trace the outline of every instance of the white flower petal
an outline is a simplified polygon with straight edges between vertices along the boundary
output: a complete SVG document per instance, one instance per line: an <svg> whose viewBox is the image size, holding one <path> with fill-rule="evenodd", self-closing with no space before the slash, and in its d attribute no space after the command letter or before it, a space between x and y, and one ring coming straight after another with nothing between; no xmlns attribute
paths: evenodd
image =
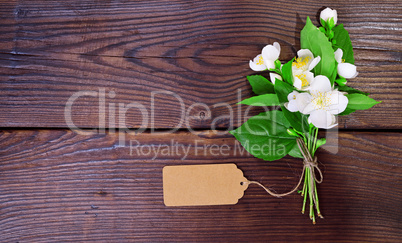
<svg viewBox="0 0 402 243"><path fill-rule="evenodd" d="M280 54L281 49L280 44L278 42L274 42L273 45L278 51Z"/></svg>
<svg viewBox="0 0 402 243"><path fill-rule="evenodd" d="M294 80L293 85L296 89L301 90L302 86L302 81L298 78L294 76L294 78L293 76Z"/></svg>
<svg viewBox="0 0 402 243"><path fill-rule="evenodd" d="M297 95L300 93L296 91L294 91L290 93L289 94L287 97L288 101L295 100Z"/></svg>
<svg viewBox="0 0 402 243"><path fill-rule="evenodd" d="M270 79L273 84L275 84L275 79L283 80L281 79L283 78L279 75L275 73L270 72L272 73L268 74L270 75Z"/></svg>
<svg viewBox="0 0 402 243"><path fill-rule="evenodd" d="M337 12L338 11L334 10L333 11L334 17L333 15L334 21L335 26L337 23Z"/></svg>
<svg viewBox="0 0 402 243"><path fill-rule="evenodd" d="M338 123L336 123L336 118L334 115L334 123L326 128L326 129L330 129L338 125Z"/></svg>
<svg viewBox="0 0 402 243"><path fill-rule="evenodd" d="M318 56L312 60L309 65L308 70L309 71L310 71L319 63L321 59L320 56Z"/></svg>
<svg viewBox="0 0 402 243"><path fill-rule="evenodd" d="M328 129L336 125L336 117L332 114L326 111L322 110L316 110L312 112L309 117L309 122L310 120L312 124L318 128Z"/></svg>
<svg viewBox="0 0 402 243"><path fill-rule="evenodd" d="M358 74L358 72L356 72L354 76L350 77L352 78L355 78Z"/></svg>
<svg viewBox="0 0 402 243"><path fill-rule="evenodd" d="M335 57L335 59L337 62L338 63L342 63L343 52L342 49L338 48L334 53Z"/></svg>
<svg viewBox="0 0 402 243"><path fill-rule="evenodd" d="M332 87L330 81L327 77L322 75L317 75L319 76L316 76L311 84L309 89L311 93L323 92L327 92L332 90Z"/></svg>
<svg viewBox="0 0 402 243"><path fill-rule="evenodd" d="M308 103L300 112L304 114L309 114L316 110L316 106L311 102L312 103Z"/></svg>
<svg viewBox="0 0 402 243"><path fill-rule="evenodd" d="M310 59L311 61L314 57L312 53L309 49L301 49L297 52L297 56L303 59L307 57L311 58Z"/></svg>
<svg viewBox="0 0 402 243"><path fill-rule="evenodd" d="M346 108L348 103L348 98L341 92L337 91L333 91L327 95L329 95L329 100L331 104L329 106L329 112L332 114L338 114L343 112Z"/></svg>
<svg viewBox="0 0 402 243"><path fill-rule="evenodd" d="M314 78L314 74L312 72L306 71L308 72L304 72L304 73L306 76L307 81L311 84L313 82Z"/></svg>
<svg viewBox="0 0 402 243"><path fill-rule="evenodd" d="M263 71L267 69L267 67L263 64L264 65L259 65L257 64L251 60L250 59L249 66L253 71Z"/></svg>
<svg viewBox="0 0 402 243"><path fill-rule="evenodd" d="M303 87L299 90L309 90L311 84L313 83L314 79L314 75L313 73L308 71L305 71L301 73L304 75L305 80L307 84L308 85L302 86Z"/></svg>
<svg viewBox="0 0 402 243"><path fill-rule="evenodd" d="M289 110L288 105L289 107L289 102L285 102L287 103L284 103L285 108Z"/></svg>
<svg viewBox="0 0 402 243"><path fill-rule="evenodd" d="M292 100L287 103L285 103L285 107L290 111L292 112L296 112L300 110L298 110L298 105L296 100Z"/></svg>
<svg viewBox="0 0 402 243"><path fill-rule="evenodd" d="M348 63L339 63L337 69L339 75L347 79L348 78L353 78L357 76L356 66L352 64Z"/></svg>
<svg viewBox="0 0 402 243"><path fill-rule="evenodd" d="M298 108L298 111L304 114L308 114L303 112L310 103L311 103L312 97L310 94L306 93L301 93L296 96L296 100Z"/></svg>
<svg viewBox="0 0 402 243"><path fill-rule="evenodd" d="M254 71L263 71L267 69L267 68L264 62L261 54L259 54L252 60L250 60L249 64L250 68Z"/></svg>
<svg viewBox="0 0 402 243"><path fill-rule="evenodd" d="M264 57L264 62L268 70L271 69L275 69L275 64L273 60L266 60Z"/></svg>
<svg viewBox="0 0 402 243"><path fill-rule="evenodd" d="M272 45L268 45L264 47L262 51L262 55L264 59L264 61L269 60L274 61L278 59L280 53L278 49Z"/></svg>

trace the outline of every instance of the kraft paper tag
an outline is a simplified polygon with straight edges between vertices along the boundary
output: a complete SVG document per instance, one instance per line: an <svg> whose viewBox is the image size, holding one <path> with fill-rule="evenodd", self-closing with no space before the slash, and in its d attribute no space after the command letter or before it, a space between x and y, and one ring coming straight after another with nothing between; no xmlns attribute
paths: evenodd
<svg viewBox="0 0 402 243"><path fill-rule="evenodd" d="M211 164L207 165L191 165L165 166L163 169L163 186L164 204L167 206L182 206L205 205L219 205L236 204L243 195L248 186L248 183L241 183L247 181L242 172L235 164Z"/></svg>

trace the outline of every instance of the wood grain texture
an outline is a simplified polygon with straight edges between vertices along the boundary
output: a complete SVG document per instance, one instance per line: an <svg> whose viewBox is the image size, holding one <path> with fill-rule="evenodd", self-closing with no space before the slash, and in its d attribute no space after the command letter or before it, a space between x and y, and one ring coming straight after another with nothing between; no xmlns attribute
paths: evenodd
<svg viewBox="0 0 402 243"><path fill-rule="evenodd" d="M0 242L129 242L134 240L155 242L168 241L182 241L259 242L276 241L331 242L335 241L352 242L400 242L402 238L402 170L400 133L341 132L339 140L340 153L332 154L323 150L318 154L324 174L324 182L319 186L320 204L325 218L313 226L307 216L300 213L302 199L296 194L279 199L269 196L259 187L251 186L237 205L229 206L185 207L165 207L163 203L162 182L162 169L165 165L186 164L236 163L248 179L257 180L278 192L289 190L296 184L301 170L300 159L286 158L273 162L266 162L245 154L235 154L235 139L227 134L218 135L211 131L203 131L193 134L187 132L127 135L126 140L138 140L145 152L148 145L163 145L174 150L182 145L190 146L189 154L184 161L178 154L165 155L152 160L153 154L130 154L130 148L119 146L117 133L79 135L69 130L9 130L0 132ZM210 148L214 146L229 146L228 155L218 157ZM329 138L328 142L334 148L335 140Z"/></svg>
<svg viewBox="0 0 402 243"><path fill-rule="evenodd" d="M139 102L151 113L151 91L165 90L173 92L182 98L186 109L198 102L205 103L212 111L207 113L205 108L195 107L188 115L199 117L188 122L192 127L210 129L213 119L230 113L227 107L213 107L222 102L232 105L235 116L234 125L238 126L243 122L238 119L237 90L241 89L242 99L251 96L251 89L244 76L254 73L248 69L248 60L258 54L264 45L277 41L282 45L281 60L290 60L299 47L299 33L307 16L312 16L315 22L319 10L324 6L329 6L338 10L339 19L351 34L359 76L350 81L350 86L372 93L372 97L383 102L369 111L360 111L340 120L340 127L351 129L368 128L401 129L401 67L402 33L401 2L396 0L376 1L305 1L296 4L292 1L98 1L91 0L58 1L1 1L0 21L0 127L66 127L64 112L66 102L76 91L98 91L103 87L106 92L115 91L115 98L106 97L106 105ZM98 110L98 97L87 96L76 100L73 107L73 120L77 126L87 128L120 125L109 123L109 112L106 106L105 113ZM156 99L154 120L147 123L146 127L169 128L178 126L181 113L179 102L170 95L158 95ZM127 124L131 127L140 127L142 118L137 109L130 109L127 113ZM217 122L217 127L227 127L231 123L226 117ZM99 114L107 116L104 124L99 124ZM246 107L242 107L241 118Z"/></svg>

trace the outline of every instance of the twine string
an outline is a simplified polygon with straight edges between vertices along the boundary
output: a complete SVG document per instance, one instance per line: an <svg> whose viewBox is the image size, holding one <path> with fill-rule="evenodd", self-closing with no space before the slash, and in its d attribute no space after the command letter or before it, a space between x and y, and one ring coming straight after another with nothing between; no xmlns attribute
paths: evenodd
<svg viewBox="0 0 402 243"><path fill-rule="evenodd" d="M260 183L256 181L247 181L242 183L251 184L255 184L261 187L269 194L276 197L281 197L289 195L296 191L301 184L305 173L306 169L310 169L309 177L310 175L309 181L310 183L309 188L309 192L312 197L315 204L316 204L315 187L313 182L320 183L323 181L323 176L321 170L318 168L317 157L312 158L311 154L305 144L301 138L297 138L297 143L300 150L304 158L302 172L298 183L291 191L284 193L280 193L282 194L275 193ZM316 174L315 176L315 171L319 172L320 178L321 179L317 179Z"/></svg>

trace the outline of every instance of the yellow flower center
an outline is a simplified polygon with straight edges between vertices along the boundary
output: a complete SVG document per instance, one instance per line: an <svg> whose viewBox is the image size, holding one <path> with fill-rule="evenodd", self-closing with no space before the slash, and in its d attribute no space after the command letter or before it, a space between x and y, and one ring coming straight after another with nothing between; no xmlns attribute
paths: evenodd
<svg viewBox="0 0 402 243"><path fill-rule="evenodd" d="M264 64L263 57L261 56L257 59L259 60L255 63L258 65L263 65Z"/></svg>
<svg viewBox="0 0 402 243"><path fill-rule="evenodd" d="M341 59L341 62L344 63L345 63L345 59Z"/></svg>
<svg viewBox="0 0 402 243"><path fill-rule="evenodd" d="M329 106L331 105L331 100L328 94L328 96L327 97L326 93L320 92L316 92L318 93L313 94L313 98L312 102L313 104L315 109L328 110L329 110Z"/></svg>
<svg viewBox="0 0 402 243"><path fill-rule="evenodd" d="M297 67L295 68L307 70L307 65L309 62L311 58L307 56L308 57L302 58L300 57L295 59L295 60L292 64L292 66Z"/></svg>
<svg viewBox="0 0 402 243"><path fill-rule="evenodd" d="M302 74L295 75L296 77L300 79L302 83L302 87L305 87L309 85L309 83L305 74L302 73Z"/></svg>

